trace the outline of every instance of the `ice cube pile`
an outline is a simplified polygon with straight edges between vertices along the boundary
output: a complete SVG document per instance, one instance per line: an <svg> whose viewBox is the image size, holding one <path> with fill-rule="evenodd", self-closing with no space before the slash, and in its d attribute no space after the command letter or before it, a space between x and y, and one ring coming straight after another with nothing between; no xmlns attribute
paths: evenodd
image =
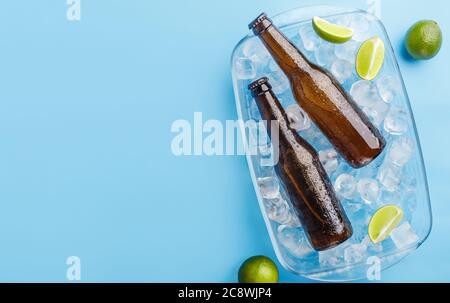
<svg viewBox="0 0 450 303"><path fill-rule="evenodd" d="M385 44L389 45L380 23L365 12L325 17L331 22L352 27L356 31L352 41L338 45L327 42L319 37L312 28L311 22L304 22L284 29L285 34L307 56L310 61L324 68L332 73L381 132L386 140L387 146L383 154L369 165L361 169L353 169L338 153L293 98L288 80L259 40L254 37L247 38L236 52L234 57L235 83L240 87L241 101L244 120L261 120L256 103L245 87L252 81L263 76L268 77L275 93L287 112L292 127L317 150L319 157L352 224L354 231L353 237L341 245L333 249L321 252L317 252L312 249L292 207L289 198L272 167L261 161L267 154L259 154L250 158L256 177L258 190L263 201L267 217L271 222L273 233L284 258L289 260L289 267L303 271L325 272L337 268L350 268L360 263L365 263L370 256L391 256L406 249L415 248L424 237L416 232L413 222L419 199L424 199L423 203L428 203L427 197L421 197L426 188L420 150L408 101L400 74L396 67L394 54L388 48L383 68L375 81L367 81L360 78L355 72L355 59L359 47L365 40L377 35L385 38ZM373 214L381 207L392 204L401 207L405 213L404 219L387 240L377 244L371 242L367 233L368 225Z"/></svg>

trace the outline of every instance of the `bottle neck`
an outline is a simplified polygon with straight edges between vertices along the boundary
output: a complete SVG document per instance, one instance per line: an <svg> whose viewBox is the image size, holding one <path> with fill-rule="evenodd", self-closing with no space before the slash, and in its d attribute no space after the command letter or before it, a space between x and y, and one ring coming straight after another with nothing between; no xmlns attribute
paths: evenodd
<svg viewBox="0 0 450 303"><path fill-rule="evenodd" d="M263 43L271 54L274 59L283 71L288 75L294 70L306 71L311 67L308 61L295 45L292 44L282 32L278 30L275 26L271 25L263 31L258 34Z"/></svg>
<svg viewBox="0 0 450 303"><path fill-rule="evenodd" d="M292 132L289 125L288 117L282 106L280 102L272 91L268 91L256 97L255 98L263 120L267 122L267 130L273 141L274 137L274 134L271 133L273 129L272 127L272 123L276 123L276 130L279 132L276 135L277 140L281 143L286 141L286 136L289 136Z"/></svg>

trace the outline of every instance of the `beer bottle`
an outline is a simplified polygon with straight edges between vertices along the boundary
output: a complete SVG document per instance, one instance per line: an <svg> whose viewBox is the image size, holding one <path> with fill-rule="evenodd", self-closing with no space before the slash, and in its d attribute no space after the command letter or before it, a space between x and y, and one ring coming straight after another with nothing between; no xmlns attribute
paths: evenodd
<svg viewBox="0 0 450 303"><path fill-rule="evenodd" d="M316 152L311 145L302 138L295 130L291 128L287 114L273 92L267 78L262 78L248 86L256 101L263 120L267 122L268 135L272 138L272 145L278 144L278 161L275 166L275 170L290 198L292 204L314 249L320 251L332 248L352 237L352 227L336 195L325 170L322 165ZM274 142L275 135L271 133L273 129L278 129L278 142ZM277 123L277 127L273 127L272 123Z"/></svg>
<svg viewBox="0 0 450 303"><path fill-rule="evenodd" d="M261 14L257 19L252 22L249 26L261 40L290 81L294 97L300 105L349 164L355 168L360 168L367 165L382 152L386 144L378 129L374 127L367 117L331 74L320 67L310 62L299 50L296 46L287 39L281 31L276 28L265 14Z"/></svg>

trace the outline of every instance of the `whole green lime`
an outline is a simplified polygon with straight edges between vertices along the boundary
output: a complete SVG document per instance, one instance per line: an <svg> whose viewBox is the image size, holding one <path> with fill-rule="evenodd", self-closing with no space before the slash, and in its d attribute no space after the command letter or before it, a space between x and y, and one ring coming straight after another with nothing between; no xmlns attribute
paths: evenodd
<svg viewBox="0 0 450 303"><path fill-rule="evenodd" d="M430 20L423 20L414 24L409 30L406 37L406 48L409 53L414 59L421 60L427 60L432 58L436 56L440 50L442 45L442 32L437 22Z"/></svg>
<svg viewBox="0 0 450 303"><path fill-rule="evenodd" d="M263 256L255 256L246 260L241 266L239 270L238 278L240 283L277 283L279 274L278 269L276 265L270 258Z"/></svg>

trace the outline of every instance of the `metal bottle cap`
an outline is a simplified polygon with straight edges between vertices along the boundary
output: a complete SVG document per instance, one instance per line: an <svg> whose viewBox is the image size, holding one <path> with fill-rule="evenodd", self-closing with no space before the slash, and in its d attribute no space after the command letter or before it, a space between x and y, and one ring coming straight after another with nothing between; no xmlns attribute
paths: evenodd
<svg viewBox="0 0 450 303"><path fill-rule="evenodd" d="M258 35L272 25L272 22L270 18L264 13L262 13L253 21L249 24L249 29L253 30L254 34L257 35Z"/></svg>
<svg viewBox="0 0 450 303"><path fill-rule="evenodd" d="M255 81L248 86L248 88L252 93L253 96L258 96L263 94L269 91L271 91L272 87L269 82L269 80L267 77L263 77Z"/></svg>

